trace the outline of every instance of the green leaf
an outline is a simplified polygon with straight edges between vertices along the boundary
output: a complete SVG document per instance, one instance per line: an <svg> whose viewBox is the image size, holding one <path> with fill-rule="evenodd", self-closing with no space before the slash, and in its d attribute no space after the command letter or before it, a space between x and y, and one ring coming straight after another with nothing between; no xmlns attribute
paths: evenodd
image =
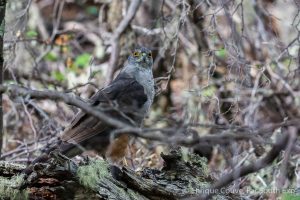
<svg viewBox="0 0 300 200"><path fill-rule="evenodd" d="M58 57L57 56L54 52L50 52L46 54L44 58L45 60L50 61L57 61Z"/></svg>
<svg viewBox="0 0 300 200"><path fill-rule="evenodd" d="M102 70L96 70L95 72L94 70L90 76L92 78L93 78L98 74L102 74Z"/></svg>
<svg viewBox="0 0 300 200"><path fill-rule="evenodd" d="M89 6L86 8L86 12L91 15L98 15L98 8L95 6Z"/></svg>
<svg viewBox="0 0 300 200"><path fill-rule="evenodd" d="M33 38L38 36L38 33L37 32L33 30L30 30L26 32L26 36L30 38Z"/></svg>
<svg viewBox="0 0 300 200"><path fill-rule="evenodd" d="M211 97L215 94L216 90L216 87L212 86L208 86L210 87L207 87L201 91L201 95L205 97Z"/></svg>
<svg viewBox="0 0 300 200"><path fill-rule="evenodd" d="M60 81L64 81L66 78L64 74L59 71L53 71L51 74L51 75L55 80Z"/></svg>
<svg viewBox="0 0 300 200"><path fill-rule="evenodd" d="M291 193L286 193L288 192L282 194L282 199L285 200L299 200L300 198L300 194L293 193L295 194Z"/></svg>
<svg viewBox="0 0 300 200"><path fill-rule="evenodd" d="M218 50L215 52L216 56L217 56L223 59L227 56L227 52L225 48L221 48L223 49Z"/></svg>
<svg viewBox="0 0 300 200"><path fill-rule="evenodd" d="M87 53L83 53L85 54L82 54L76 57L74 64L77 67L81 69L86 68L84 67L88 66L89 63L91 58L91 55Z"/></svg>

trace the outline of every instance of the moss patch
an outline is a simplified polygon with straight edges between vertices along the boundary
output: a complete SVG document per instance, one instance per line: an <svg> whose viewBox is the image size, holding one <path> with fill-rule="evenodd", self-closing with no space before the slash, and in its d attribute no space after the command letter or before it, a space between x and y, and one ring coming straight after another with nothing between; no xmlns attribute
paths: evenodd
<svg viewBox="0 0 300 200"><path fill-rule="evenodd" d="M96 188L99 181L105 177L111 176L108 170L108 165L105 161L101 160L93 160L87 165L81 166L78 168L77 175L81 184L86 187L92 189Z"/></svg>
<svg viewBox="0 0 300 200"><path fill-rule="evenodd" d="M0 180L0 195L1 199L17 199L15 200L24 199L24 200L28 199L28 195L27 191L23 190L19 190L18 188L22 183L24 178L22 177L24 176L16 175L18 176L14 176L11 178L10 179L1 177Z"/></svg>

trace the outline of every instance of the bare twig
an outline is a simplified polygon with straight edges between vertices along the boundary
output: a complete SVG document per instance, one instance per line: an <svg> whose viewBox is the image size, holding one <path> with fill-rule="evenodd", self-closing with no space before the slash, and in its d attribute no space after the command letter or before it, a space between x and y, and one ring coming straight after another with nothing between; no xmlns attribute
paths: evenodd
<svg viewBox="0 0 300 200"><path fill-rule="evenodd" d="M180 144L186 146L193 146L198 145L203 142L207 143L212 143L214 144L228 142L234 140L250 140L255 141L261 143L262 141L256 136L264 132L271 131L278 127L295 125L298 123L297 119L277 124L270 126L264 127L255 131L248 130L253 134L235 134L229 133L218 135L212 135L201 137L188 138L184 135L180 136L176 136L178 135L173 133L171 138L169 134L161 134L164 133L172 133L180 131L183 132L187 130L188 126L177 127L162 129L143 129L129 125L129 124L122 122L105 114L105 113L98 109L96 109L80 99L71 95L55 91L47 90L43 91L39 91L26 88L16 85L11 85L5 86L1 85L0 88L0 93L8 91L11 95L27 97L26 96L38 99L47 99L64 101L66 103L81 108L85 112L112 126L118 128L112 135L119 134L128 133L135 136L141 137L146 139L159 141L167 143L175 143ZM241 130L242 127L238 128L236 126L236 130ZM232 131L231 127L226 127L225 127ZM151 132L153 134L144 134Z"/></svg>
<svg viewBox="0 0 300 200"><path fill-rule="evenodd" d="M266 65L266 68L268 72L271 76L273 78L281 82L283 85L291 95L294 98L296 98L295 93L293 89L289 83L276 73L273 71L269 65Z"/></svg>
<svg viewBox="0 0 300 200"><path fill-rule="evenodd" d="M147 29L147 28L135 25L132 25L132 29L136 32L142 35L151 36L160 34L163 31L159 28L151 29Z"/></svg>
<svg viewBox="0 0 300 200"><path fill-rule="evenodd" d="M218 193L218 190L226 186L232 182L233 181L239 178L247 175L251 173L256 172L265 167L271 163L279 156L280 152L286 148L289 138L290 137L286 134L285 133L282 137L277 140L276 144L274 144L272 148L265 157L262 158L251 164L244 166L239 167L235 169L230 173L227 174L222 177L214 184L208 189L204 190L209 192L200 197L194 199L204 200L202 199L207 199L212 195Z"/></svg>
<svg viewBox="0 0 300 200"><path fill-rule="evenodd" d="M26 106L23 98L21 99L22 103L22 104L24 108L24 110L28 118L30 125L31 128L34 134L34 137L35 145L37 145L37 132L32 119L31 115L28 111L27 106Z"/></svg>
<svg viewBox="0 0 300 200"><path fill-rule="evenodd" d="M285 152L284 155L282 163L281 162L280 174L278 178L277 187L279 188L283 188L284 186L287 175L287 171L288 163L290 156L294 146L297 139L297 128L295 127L289 127L289 139L287 147Z"/></svg>
<svg viewBox="0 0 300 200"><path fill-rule="evenodd" d="M128 127L129 126L125 123L115 119L108 116L102 112L96 110L88 104L81 100L82 99L72 97L71 95L62 93L55 91L50 90L40 91L30 89L16 85L10 85L8 86L0 86L0 93L7 91L17 96L25 96L23 97L29 96L38 99L48 99L64 101L65 103L70 104L76 106L80 108L87 113L88 113L98 118L104 122L115 127L120 128Z"/></svg>
<svg viewBox="0 0 300 200"><path fill-rule="evenodd" d="M110 67L109 68L106 81L106 85L108 85L111 81L112 80L114 71L115 71L120 52L119 41L121 35L126 29L130 23L133 19L141 3L141 0L132 0L130 5L128 9L127 15L125 17L120 23L114 32L111 39L112 46L112 50L111 55L109 62Z"/></svg>

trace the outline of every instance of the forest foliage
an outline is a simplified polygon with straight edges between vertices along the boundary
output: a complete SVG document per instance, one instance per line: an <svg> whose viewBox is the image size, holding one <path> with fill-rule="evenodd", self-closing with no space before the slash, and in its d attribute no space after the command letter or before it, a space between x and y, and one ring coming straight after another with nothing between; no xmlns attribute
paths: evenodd
<svg viewBox="0 0 300 200"><path fill-rule="evenodd" d="M281 197L288 199L299 198L300 178L299 158L300 152L299 132L300 128L300 2L296 0L255 0L251 1L237 0L98 0L26 0L22 1L12 0L7 2L6 8L4 40L4 82L0 89L3 94L3 141L0 159L24 164L28 163L41 153L41 148L48 143L66 127L79 108L54 99L37 99L12 91L6 92L5 86L13 84L34 90L44 91L51 90L87 99L99 89L108 84L118 72L132 51L137 46L145 46L152 50L154 59L153 71L156 81L156 97L150 113L145 121L142 133L134 133L134 138L130 145L124 164L135 171L139 171L148 167L161 169L164 163L159 155L181 145L187 154L192 152L208 158L208 171L215 180L210 188L221 188L238 189L240 195L251 199L260 197L270 199ZM89 156L99 158L95 152L86 152ZM265 192L276 188L283 189L278 192Z"/></svg>

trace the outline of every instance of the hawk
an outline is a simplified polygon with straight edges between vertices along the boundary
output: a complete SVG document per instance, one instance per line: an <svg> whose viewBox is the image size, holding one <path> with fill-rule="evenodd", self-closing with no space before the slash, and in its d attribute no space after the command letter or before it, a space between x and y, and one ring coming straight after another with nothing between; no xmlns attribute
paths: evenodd
<svg viewBox="0 0 300 200"><path fill-rule="evenodd" d="M149 111L153 101L155 92L153 75L152 71L153 61L152 54L150 50L144 47L140 47L135 49L115 79L107 86L100 90L89 99L90 106L100 110L109 116L134 126L141 126L143 120ZM113 161L118 159L124 156L129 139L128 135L123 134L111 141L110 134L115 128L103 122L97 118L82 111L79 111L66 129L59 135L59 143L53 148L49 148L44 154L33 161L32 164L48 159L48 155L53 149L57 150L62 154L68 157L73 157L81 153L85 150L93 149L107 156Z"/></svg>

